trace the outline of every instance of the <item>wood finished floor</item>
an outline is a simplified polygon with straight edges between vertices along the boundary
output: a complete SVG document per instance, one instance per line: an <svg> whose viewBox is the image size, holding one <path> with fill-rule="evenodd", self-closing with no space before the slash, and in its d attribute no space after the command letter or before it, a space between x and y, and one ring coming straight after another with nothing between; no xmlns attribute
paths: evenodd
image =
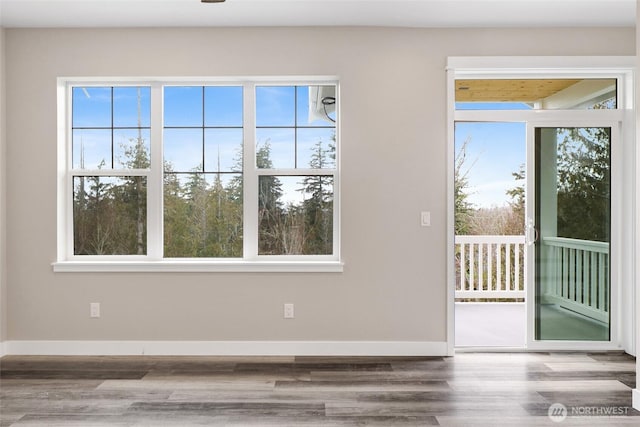
<svg viewBox="0 0 640 427"><path fill-rule="evenodd" d="M202 425L255 426L345 426L363 425L386 426L523 426L566 425L595 426L640 425L640 413L631 408L631 391L635 386L635 359L622 353L462 353L452 358L315 357L39 357L10 356L0 359L0 426L179 426ZM552 403L564 403L569 415L563 423L553 423L547 414ZM588 411L614 411L621 415L611 417L584 414Z"/></svg>

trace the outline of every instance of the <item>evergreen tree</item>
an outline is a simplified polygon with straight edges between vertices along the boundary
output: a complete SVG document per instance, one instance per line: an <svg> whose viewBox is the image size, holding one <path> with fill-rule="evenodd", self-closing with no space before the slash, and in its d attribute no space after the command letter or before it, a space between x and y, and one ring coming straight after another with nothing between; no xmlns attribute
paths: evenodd
<svg viewBox="0 0 640 427"><path fill-rule="evenodd" d="M202 170L201 166L194 168L187 181L184 188L184 196L187 203L186 217L188 236L191 246L189 255L182 256L200 257L204 257L208 256L207 244L208 238L208 215L209 195L207 182L203 174L196 172Z"/></svg>
<svg viewBox="0 0 640 427"><path fill-rule="evenodd" d="M74 182L74 253L78 255L98 255L135 254L135 243L131 236L135 236L135 221L127 210L127 199L130 195L124 184L120 183L123 179L110 177L90 176L86 177L75 177ZM99 169L104 166L104 161L99 165Z"/></svg>
<svg viewBox="0 0 640 427"><path fill-rule="evenodd" d="M76 177L77 185L83 191L76 191L76 196L74 202L74 253L78 255L109 255L117 253L117 247L123 246L117 242L116 230L119 225L115 219L113 191L113 185L100 176Z"/></svg>
<svg viewBox="0 0 640 427"><path fill-rule="evenodd" d="M243 175L240 173L231 178L223 189L224 193L222 200L224 204L221 214L226 234L225 241L225 253L232 257L242 257L243 253ZM233 170L238 171L243 171L243 152L241 147L236 154L236 164ZM222 180L217 180L217 185L223 186Z"/></svg>
<svg viewBox="0 0 640 427"><path fill-rule="evenodd" d="M333 176L307 176L302 180L303 186L302 191L311 197L305 199L303 203L304 215L304 237L303 254L331 254L333 250ZM323 169L329 167L335 160L335 143L330 143L328 148L324 149L322 139L313 146L309 167L313 169Z"/></svg>
<svg viewBox="0 0 640 427"><path fill-rule="evenodd" d="M215 174L213 183L209 188L208 218L209 218L207 237L208 256L219 257L242 257L242 203L233 200L228 189L224 187L221 174Z"/></svg>
<svg viewBox="0 0 640 427"><path fill-rule="evenodd" d="M455 156L454 171L454 226L456 235L466 235L471 233L471 217L473 213L473 206L468 200L468 186L469 188L468 175L473 165L467 167L467 147L471 140L468 137L462 144Z"/></svg>
<svg viewBox="0 0 640 427"><path fill-rule="evenodd" d="M280 199L283 193L281 181L276 176L260 176L258 184L258 193L259 247L259 254L283 254L282 229L282 224L284 220L284 207ZM267 169L273 168L273 164L270 158L271 150L269 141L266 141L262 146L258 147L256 154L256 163L258 168Z"/></svg>
<svg viewBox="0 0 640 427"><path fill-rule="evenodd" d="M130 218L135 218L135 250L132 249L128 252L140 255L146 254L146 217L147 195L147 178L142 176L132 176L127 178L124 185L125 189L122 195L123 196L124 208ZM130 169L148 169L150 166L150 161L144 140L139 129L138 138L130 140L131 145L124 149L125 156L124 167Z"/></svg>
<svg viewBox="0 0 640 427"><path fill-rule="evenodd" d="M525 222L525 164L521 164L519 169L517 172L513 172L512 175L516 182L516 186L506 191L506 194L512 199L509 203L512 215L512 223L508 234L519 235L524 232Z"/></svg>
<svg viewBox="0 0 640 427"><path fill-rule="evenodd" d="M125 245L122 249L124 253L128 253L142 255L146 254L146 221L147 199L147 186L146 177L140 176L132 176L125 179L124 187L120 193L123 213L126 213L127 221L132 219L136 222L133 225L135 232L135 241ZM130 145L123 147L125 158L123 162L124 167L128 169L148 169L150 166L150 161L149 154L146 148L146 142L142 135L141 90L138 86L137 91L137 137L129 140Z"/></svg>
<svg viewBox="0 0 640 427"><path fill-rule="evenodd" d="M567 128L569 129L558 129L558 236L585 240L602 241L609 241L610 229L610 143L611 137L609 128Z"/></svg>

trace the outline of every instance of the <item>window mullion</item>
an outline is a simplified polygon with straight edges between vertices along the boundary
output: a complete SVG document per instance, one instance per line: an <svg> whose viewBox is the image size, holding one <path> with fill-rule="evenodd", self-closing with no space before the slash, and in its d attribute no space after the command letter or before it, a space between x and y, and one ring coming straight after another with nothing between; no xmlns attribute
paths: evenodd
<svg viewBox="0 0 640 427"><path fill-rule="evenodd" d="M74 169L69 172L72 176L86 176L90 177L94 176L115 177L144 176L150 176L150 170L144 169Z"/></svg>
<svg viewBox="0 0 640 427"><path fill-rule="evenodd" d="M256 110L255 105L255 84L245 83L243 87L243 201L243 257L245 260L250 259L256 259L258 252L258 175L256 166L255 119Z"/></svg>
<svg viewBox="0 0 640 427"><path fill-rule="evenodd" d="M163 89L161 84L156 83L151 86L151 99L150 166L149 178L147 184L147 254L150 259L162 259L163 255L163 126Z"/></svg>
<svg viewBox="0 0 640 427"><path fill-rule="evenodd" d="M262 168L255 171L258 176L306 176L310 175L315 176L331 176L336 175L336 169L326 169L304 168L299 168L295 169L291 168L275 169L266 169Z"/></svg>
<svg viewBox="0 0 640 427"><path fill-rule="evenodd" d="M73 134L72 127L73 123L72 116L73 107L72 88L71 84L65 87L66 93L65 115L66 121L64 124L66 130L65 135L65 162L63 166L65 170L64 179L64 187L63 191L65 199L65 228L64 232L66 240L65 251L65 258L68 259L72 257L74 253L74 225L73 212L74 208L73 199L73 174L69 172L73 164Z"/></svg>

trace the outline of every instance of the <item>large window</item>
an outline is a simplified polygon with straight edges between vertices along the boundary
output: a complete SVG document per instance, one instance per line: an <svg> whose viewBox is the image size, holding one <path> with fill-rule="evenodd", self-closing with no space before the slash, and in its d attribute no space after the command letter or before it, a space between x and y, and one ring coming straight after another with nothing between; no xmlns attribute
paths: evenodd
<svg viewBox="0 0 640 427"><path fill-rule="evenodd" d="M60 157L60 212L62 216L58 264L85 262L114 263L136 261L206 263L214 266L226 262L312 262L338 262L338 179L337 84L332 81L279 83L268 82L194 83L188 82L99 84L80 82L63 82L61 96L65 105L63 141L65 155Z"/></svg>

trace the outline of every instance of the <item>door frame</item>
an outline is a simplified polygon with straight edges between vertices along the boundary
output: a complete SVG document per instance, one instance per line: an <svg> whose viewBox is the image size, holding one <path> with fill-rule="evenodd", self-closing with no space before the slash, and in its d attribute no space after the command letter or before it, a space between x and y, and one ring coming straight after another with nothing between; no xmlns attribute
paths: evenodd
<svg viewBox="0 0 640 427"><path fill-rule="evenodd" d="M542 341L529 346L529 336L526 350L601 350L622 349L631 354L635 354L635 324L634 307L635 285L638 275L634 264L635 242L640 235L640 231L635 226L636 215L635 206L638 163L635 148L634 81L635 58L623 56L613 57L449 57L447 61L447 280L447 355L455 355L455 310L454 197L455 121L513 122L540 123L593 123L621 123L616 154L612 148L612 190L616 189L615 203L612 193L612 241L611 252L619 255L611 258L612 311L611 342L560 342ZM575 78L617 78L618 110L600 110L470 111L455 111L455 79L465 79ZM632 233L621 234L622 229L633 230ZM614 302L614 276L617 289ZM619 248L613 248L614 238Z"/></svg>

